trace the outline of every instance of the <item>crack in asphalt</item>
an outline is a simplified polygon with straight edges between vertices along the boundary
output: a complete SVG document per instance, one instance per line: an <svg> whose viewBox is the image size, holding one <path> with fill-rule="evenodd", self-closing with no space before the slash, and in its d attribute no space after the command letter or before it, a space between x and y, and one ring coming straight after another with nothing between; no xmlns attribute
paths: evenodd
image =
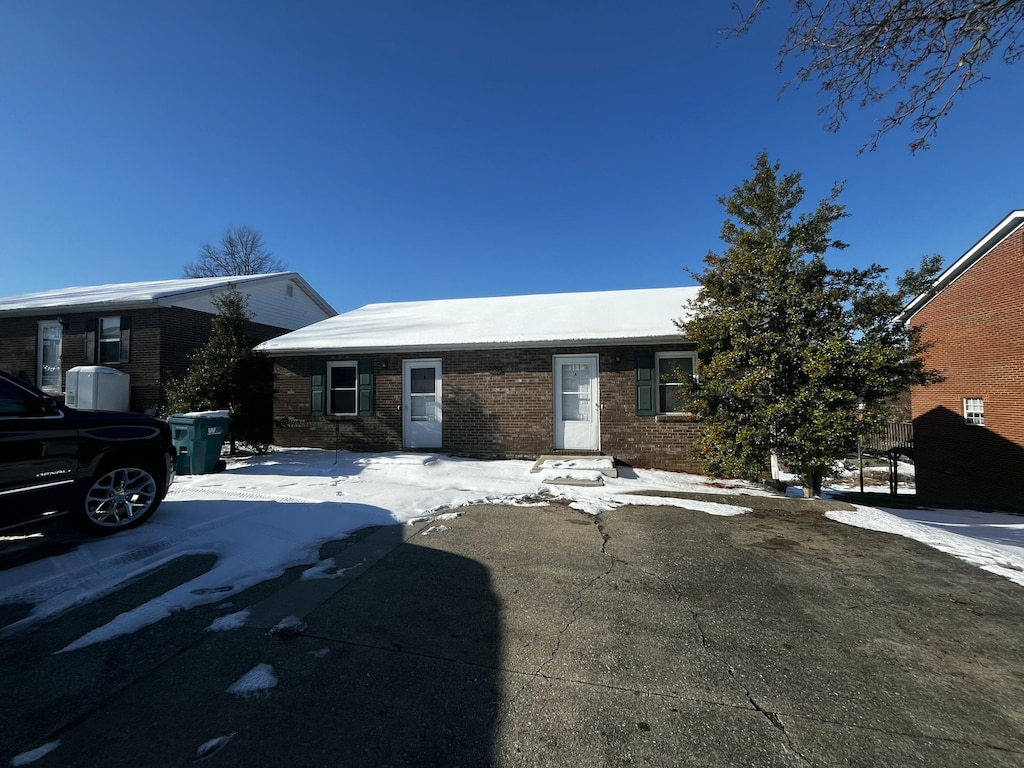
<svg viewBox="0 0 1024 768"><path fill-rule="evenodd" d="M580 609L582 608L584 601L584 594L592 588L595 584L608 576L614 569L617 563L613 560L611 564L607 570L593 578L577 592L575 604L568 621L560 631L556 640L555 646L548 658L538 667L535 674L543 676L543 669L555 659L561 647L562 641L565 635L577 621Z"/></svg>
<svg viewBox="0 0 1024 768"><path fill-rule="evenodd" d="M765 708L757 701L749 689L738 677L733 667L729 665L727 669L730 677L743 691L747 699L755 710L765 717L772 726L782 733L789 748L807 765L814 765L809 759L797 749L781 718L777 712Z"/></svg>
<svg viewBox="0 0 1024 768"><path fill-rule="evenodd" d="M758 703L748 688L738 679L732 666L728 665L727 670L730 677L743 691L752 708L763 715L774 728L781 732L789 749L808 765L812 765L811 761L797 749L786 729L778 713L766 709ZM614 563L621 563L635 569L641 573L667 586L671 590L677 601L685 605L683 593L672 582L661 575L629 563L606 552L611 537L605 530L603 525L595 520L595 524L602 536L602 542L601 553L612 559ZM711 654L715 654L710 644L701 622L699 612L689 609L692 620L700 636L702 647Z"/></svg>

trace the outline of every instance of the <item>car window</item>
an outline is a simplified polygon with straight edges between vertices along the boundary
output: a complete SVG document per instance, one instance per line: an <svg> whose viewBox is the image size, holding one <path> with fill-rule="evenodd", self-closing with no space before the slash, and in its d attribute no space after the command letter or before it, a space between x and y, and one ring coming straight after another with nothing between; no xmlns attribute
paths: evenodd
<svg viewBox="0 0 1024 768"><path fill-rule="evenodd" d="M0 417L12 417L29 415L38 402L38 398L30 392L7 381L0 379Z"/></svg>

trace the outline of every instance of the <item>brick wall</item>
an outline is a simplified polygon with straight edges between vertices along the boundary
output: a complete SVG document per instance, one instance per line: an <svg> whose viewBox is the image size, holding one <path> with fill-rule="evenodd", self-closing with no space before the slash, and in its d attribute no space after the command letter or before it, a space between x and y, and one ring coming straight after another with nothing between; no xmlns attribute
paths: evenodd
<svg viewBox="0 0 1024 768"><path fill-rule="evenodd" d="M914 316L912 323L925 325L923 337L934 345L927 355L928 365L938 369L947 379L941 384L915 388L912 393L918 493L1016 507L1024 506L1024 378L1024 254L1024 228L1020 228L984 256ZM965 425L963 417L963 398L984 398L985 427Z"/></svg>
<svg viewBox="0 0 1024 768"><path fill-rule="evenodd" d="M402 359L441 358L442 366L443 451L486 458L531 458L554 452L552 355L586 352L599 354L602 452L635 466L697 471L699 466L691 452L696 425L677 416L639 417L635 415L635 353L638 347L590 349L524 349L418 353L407 355L375 355L375 415L368 417L336 417L312 416L310 408L310 359L303 357L275 358L275 443L282 446L329 448L336 446L357 451L399 450L402 446ZM355 358L331 357L334 362Z"/></svg>
<svg viewBox="0 0 1024 768"><path fill-rule="evenodd" d="M165 402L163 383L184 374L194 352L208 340L214 316L204 312L174 307L161 308L63 313L62 358L62 381L66 381L68 369L86 364L85 338L87 321L103 315L121 315L131 318L130 354L128 363L109 365L130 375L130 409L138 412L157 408ZM26 317L0 317L0 368L13 374L23 371L33 384L37 384L37 344L38 320L56 320L58 314L42 314ZM256 343L284 334L286 330L250 322L248 331Z"/></svg>
<svg viewBox="0 0 1024 768"><path fill-rule="evenodd" d="M9 317L0 319L0 369L13 375L24 374L28 381L37 385L37 347L38 319L56 319L52 317Z"/></svg>

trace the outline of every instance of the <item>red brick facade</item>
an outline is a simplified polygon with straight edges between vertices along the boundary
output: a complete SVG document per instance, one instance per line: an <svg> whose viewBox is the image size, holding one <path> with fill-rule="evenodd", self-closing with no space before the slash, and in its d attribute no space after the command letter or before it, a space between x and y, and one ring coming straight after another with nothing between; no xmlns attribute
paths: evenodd
<svg viewBox="0 0 1024 768"><path fill-rule="evenodd" d="M943 383L912 390L918 494L1012 508L1024 508L1024 291L1024 226L1019 226L949 284L911 318L912 325L924 325L923 338L934 345L927 355L928 365L947 377ZM984 403L984 427L964 423L964 398L982 398Z"/></svg>
<svg viewBox="0 0 1024 768"><path fill-rule="evenodd" d="M342 448L357 451L401 450L402 446L402 359L442 359L442 451L484 458L532 458L554 452L553 355L586 353L599 354L600 418L601 451L634 466L689 471L700 471L692 447L697 425L681 416L636 416L635 355L639 347L592 348L506 349L373 355L375 392L373 416L332 417L314 416L311 410L310 357L284 357L275 359L275 444L294 447ZM342 362L354 357L332 356L329 361Z"/></svg>
<svg viewBox="0 0 1024 768"><path fill-rule="evenodd" d="M86 312L63 312L59 316L62 320L61 366L63 383L69 369L86 364L86 322L101 316L123 316L131 318L129 362L109 365L130 375L130 409L139 412L156 408L164 403L163 383L180 376L187 370L190 356L208 340L214 315L204 312L176 307L119 310L115 308ZM58 314L40 314L27 316L0 318L0 368L13 374L23 373L30 382L37 384L38 322L57 320ZM252 323L249 332L255 341L259 342L281 335L286 329Z"/></svg>

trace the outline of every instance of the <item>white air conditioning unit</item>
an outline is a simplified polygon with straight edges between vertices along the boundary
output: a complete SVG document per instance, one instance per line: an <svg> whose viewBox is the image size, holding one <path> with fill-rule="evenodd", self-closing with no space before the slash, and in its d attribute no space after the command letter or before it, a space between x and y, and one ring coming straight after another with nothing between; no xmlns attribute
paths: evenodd
<svg viewBox="0 0 1024 768"><path fill-rule="evenodd" d="M126 412L130 410L130 375L106 366L79 366L69 369L66 378L66 405L79 410L98 410Z"/></svg>

